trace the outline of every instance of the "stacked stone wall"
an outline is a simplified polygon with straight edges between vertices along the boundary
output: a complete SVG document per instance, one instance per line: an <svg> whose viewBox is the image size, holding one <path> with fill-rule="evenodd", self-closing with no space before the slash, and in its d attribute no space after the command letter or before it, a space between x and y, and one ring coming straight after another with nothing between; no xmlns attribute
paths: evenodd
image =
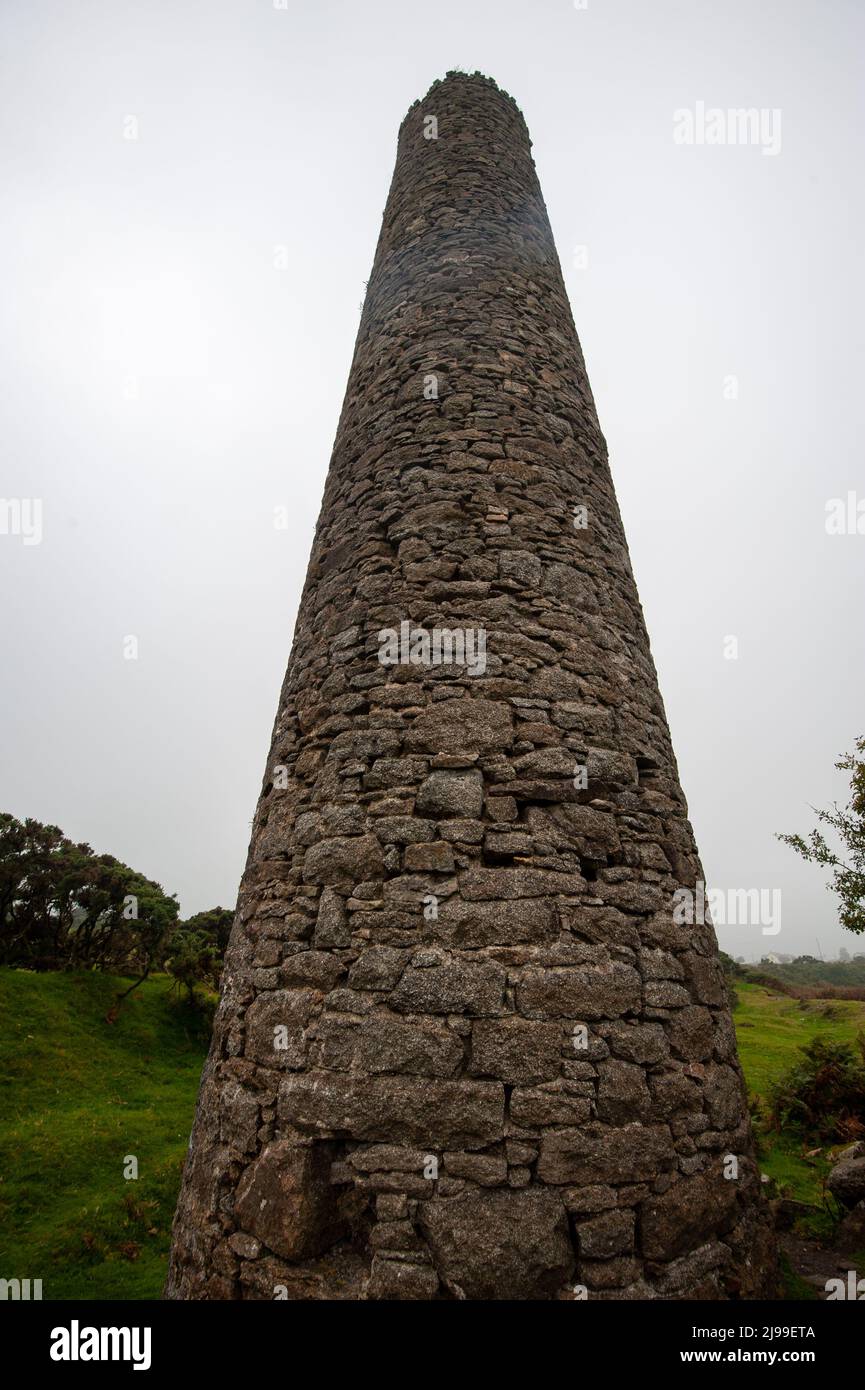
<svg viewBox="0 0 865 1390"><path fill-rule="evenodd" d="M754 1296L772 1286L772 1259L724 979L711 924L681 922L674 896L702 879L601 434L521 113L488 79L450 75L405 117L251 841L175 1229L168 1296L183 1298L658 1298Z"/></svg>

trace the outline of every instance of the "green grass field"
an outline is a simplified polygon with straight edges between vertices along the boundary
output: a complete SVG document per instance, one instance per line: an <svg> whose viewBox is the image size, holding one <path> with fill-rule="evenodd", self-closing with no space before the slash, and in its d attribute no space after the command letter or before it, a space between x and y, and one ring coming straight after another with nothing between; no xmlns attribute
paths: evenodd
<svg viewBox="0 0 865 1390"><path fill-rule="evenodd" d="M0 1273L3 1277L42 1278L44 1299L138 1299L159 1297L164 1278L170 1228L206 1045L201 1022L181 1003L166 976L148 981L125 1002L116 1024L104 1020L117 992L129 982L97 974L35 974L5 969L0 970ZM129 1155L138 1158L138 1180L124 1179L124 1163Z"/></svg>
<svg viewBox="0 0 865 1390"><path fill-rule="evenodd" d="M113 1026L104 1020L116 994L127 982L96 974L33 974L0 968L0 1276L42 1279L44 1299L158 1299L164 1279L171 1223L206 1045L206 1025L179 1000L166 976L150 980L130 997ZM752 1095L764 1098L772 1081L794 1063L798 1049L818 1035L851 1042L865 1026L865 1004L846 1001L797 1001L755 985L738 983L735 1018L742 1062ZM800 1141L761 1130L761 1164L783 1193L809 1205L802 1230L815 1234L827 1231L832 1222L821 1204L822 1179L829 1166L825 1153L807 1156ZM124 1162L130 1154L138 1158L138 1180L124 1179Z"/></svg>
<svg viewBox="0 0 865 1390"><path fill-rule="evenodd" d="M739 1004L734 1013L740 1057L751 1097L765 1102L771 1083L794 1065L799 1050L818 1037L855 1044L858 1033L865 1032L865 1002L842 1000L798 1000L771 992L762 986L736 981ZM828 1149L815 1153L795 1137L775 1132L758 1123L758 1137L762 1170L770 1176L781 1193L814 1209L803 1214L802 1234L828 1235L832 1225L830 1210L823 1201L823 1181L831 1166Z"/></svg>

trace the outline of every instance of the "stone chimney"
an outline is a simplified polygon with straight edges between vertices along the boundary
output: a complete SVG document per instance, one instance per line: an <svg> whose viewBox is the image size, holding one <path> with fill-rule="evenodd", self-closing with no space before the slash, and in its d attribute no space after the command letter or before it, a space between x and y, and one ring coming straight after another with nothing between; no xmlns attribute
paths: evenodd
<svg viewBox="0 0 865 1390"><path fill-rule="evenodd" d="M258 806L176 1218L167 1297L182 1299L395 1299L750 1298L772 1291L775 1254L760 1187L724 977L701 889L702 879L598 420L522 115L512 99L481 75L450 74L409 110L403 126Z"/></svg>

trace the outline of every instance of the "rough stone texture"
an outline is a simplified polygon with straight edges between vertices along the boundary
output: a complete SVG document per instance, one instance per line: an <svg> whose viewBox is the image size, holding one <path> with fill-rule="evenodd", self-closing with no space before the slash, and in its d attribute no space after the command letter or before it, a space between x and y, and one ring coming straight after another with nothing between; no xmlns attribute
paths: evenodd
<svg viewBox="0 0 865 1390"><path fill-rule="evenodd" d="M440 1277L453 1297L482 1300L515 1299L538 1300L552 1298L562 1288L573 1268L574 1260L564 1208L556 1193L538 1187L518 1193L499 1191L464 1193L452 1198L422 1204L419 1226L425 1235Z"/></svg>
<svg viewBox="0 0 865 1390"><path fill-rule="evenodd" d="M827 1180L827 1184L834 1197L846 1207L852 1208L865 1199L865 1141L858 1141L843 1151L838 1162L833 1167Z"/></svg>
<svg viewBox="0 0 865 1390"><path fill-rule="evenodd" d="M592 1299L757 1297L773 1288L773 1247L755 1164L734 1039L712 925L681 926L673 917L673 894L702 878L599 427L523 122L516 105L486 78L450 75L405 117L260 797L175 1224L167 1296L197 1299L559 1299L581 1284ZM407 626L449 634L441 658L383 664L380 633ZM484 662L471 668L453 637L485 632Z"/></svg>
<svg viewBox="0 0 865 1390"><path fill-rule="evenodd" d="M336 1190L331 1184L331 1155L324 1145L301 1147L286 1140L267 1145L257 1160L246 1169L237 1189L235 1211L240 1227L275 1253L294 1261L321 1254L347 1232L346 1224L339 1210Z"/></svg>

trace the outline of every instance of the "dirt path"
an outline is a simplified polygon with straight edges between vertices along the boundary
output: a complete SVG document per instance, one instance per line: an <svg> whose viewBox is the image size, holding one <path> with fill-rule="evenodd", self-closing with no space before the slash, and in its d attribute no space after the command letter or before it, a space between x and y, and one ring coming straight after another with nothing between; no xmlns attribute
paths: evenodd
<svg viewBox="0 0 865 1390"><path fill-rule="evenodd" d="M791 1268L807 1283L813 1286L820 1299L827 1300L826 1284L830 1280L843 1280L846 1286L849 1270L856 1269L857 1279L865 1278L865 1267L860 1259L858 1266L852 1256L839 1253L836 1249L828 1248L789 1233L780 1235L780 1244L790 1263Z"/></svg>

